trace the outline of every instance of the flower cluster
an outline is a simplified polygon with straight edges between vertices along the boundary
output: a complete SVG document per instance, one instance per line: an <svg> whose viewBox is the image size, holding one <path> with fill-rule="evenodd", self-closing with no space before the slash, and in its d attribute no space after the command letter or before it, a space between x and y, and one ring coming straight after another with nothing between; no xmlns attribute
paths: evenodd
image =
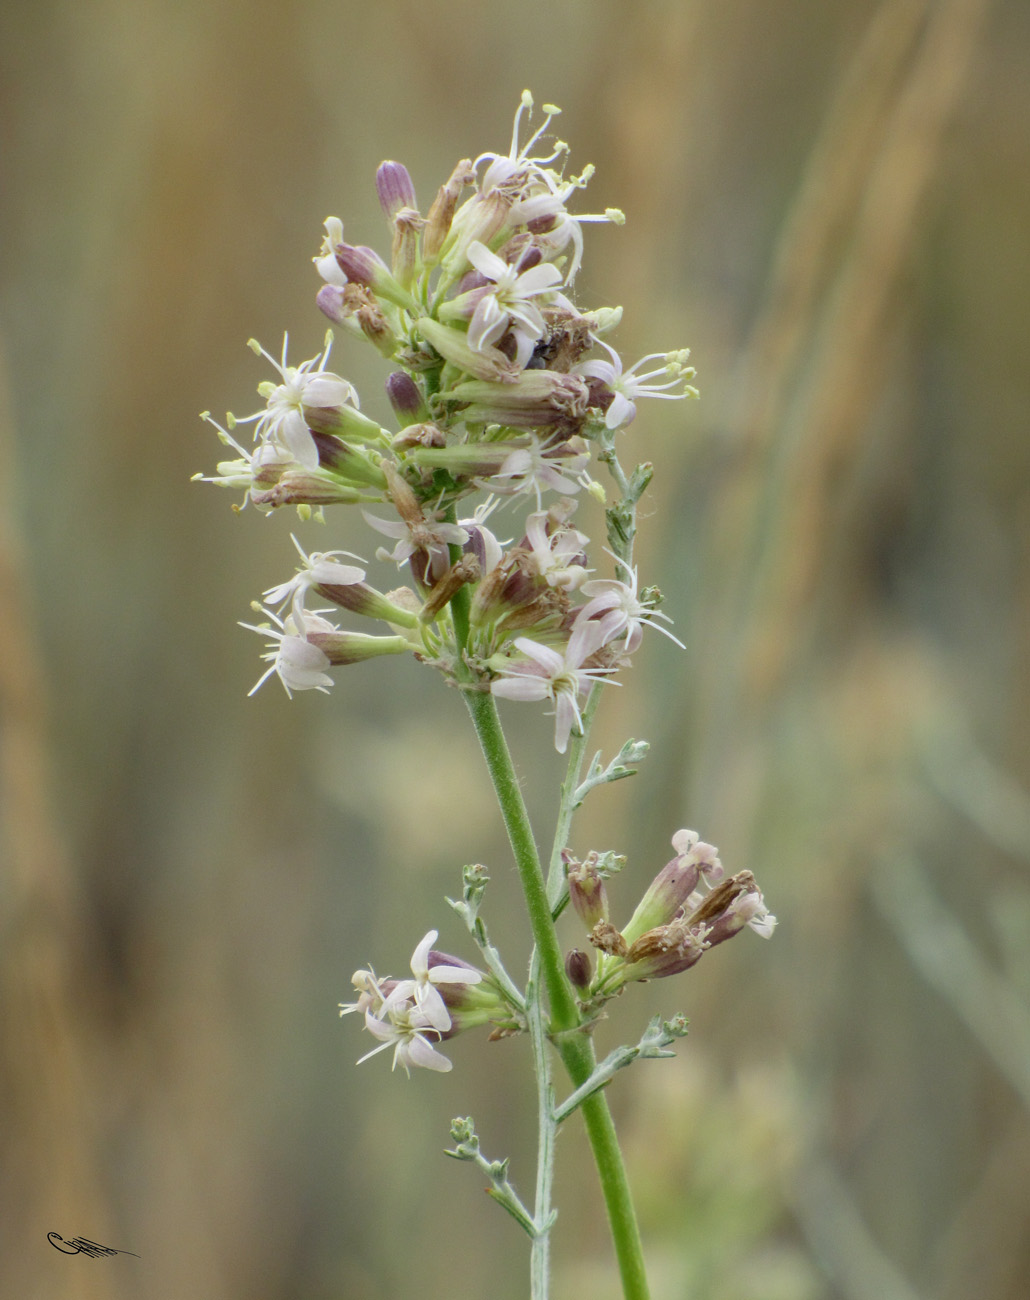
<svg viewBox="0 0 1030 1300"><path fill-rule="evenodd" d="M379 166L375 185L392 236L389 261L368 247L346 243L342 221L329 217L314 265L322 281L316 303L339 331L370 343L394 368L385 385L397 426L389 430L363 413L354 386L330 369L331 331L319 355L297 366L250 343L278 374L258 386L265 408L241 420L229 415L224 426L204 415L234 454L207 480L238 490L262 512L293 504L305 518L338 504L361 504L368 526L389 540L375 555L405 570L408 582L385 592L367 584L365 564L334 550L302 555L296 576L267 590L257 630L269 639L266 678L276 672L287 691L330 688L330 668L383 654L410 653L465 689L552 705L558 751L580 727L582 698L595 682L609 681L639 644L644 626L662 626L657 589L640 587L610 510L608 535L617 570L612 578L591 578L587 538L572 522L581 489L604 502L604 489L590 476L593 463L612 464L615 434L632 423L639 399L695 396L685 350L657 354L626 368L607 339L622 315L619 309L580 310L571 299L587 222L623 223L617 209L586 215L568 209L593 172L565 173L566 145L548 134L557 109L547 105L543 125L526 140L524 124L534 105L526 91L516 115L510 150L459 161L423 215L408 170L392 160ZM491 527L495 510L525 510L504 542ZM337 611L378 621L389 629L358 632L337 625ZM415 1008L411 1040L436 1028ZM236 440L239 427L253 425L253 447Z"/></svg>
<svg viewBox="0 0 1030 1300"><path fill-rule="evenodd" d="M360 995L355 1002L340 1004L340 1014L361 1013L368 1030L381 1044L361 1058L358 1064L393 1045L393 1066L401 1065L408 1073L412 1065L443 1072L451 1070L451 1061L436 1049L434 1044L450 1038L465 1028L492 1023L498 1036L517 1027L512 1010L491 978L467 962L431 948L437 937L435 929L426 934L411 958L412 979L379 979L369 970L357 970L351 980Z"/></svg>
<svg viewBox="0 0 1030 1300"><path fill-rule="evenodd" d="M749 927L764 938L771 937L777 918L769 913L751 872L745 870L727 878L715 848L691 830L681 829L671 838L675 856L655 877L626 926L620 931L610 922L604 866L593 853L581 862L566 854L566 869L571 905L588 930L589 941L599 952L595 969L586 954L577 949L570 954L566 969L584 1001L599 1005L618 993L627 983L675 975L692 967L706 951Z"/></svg>

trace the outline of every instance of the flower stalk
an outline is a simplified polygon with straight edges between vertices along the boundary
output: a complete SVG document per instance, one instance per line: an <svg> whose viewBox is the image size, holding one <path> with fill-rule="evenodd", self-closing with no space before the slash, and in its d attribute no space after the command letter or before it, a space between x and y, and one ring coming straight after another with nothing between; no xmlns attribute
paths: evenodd
<svg viewBox="0 0 1030 1300"><path fill-rule="evenodd" d="M401 655L438 672L464 699L494 788L520 880L534 946L524 991L506 967L480 915L488 878L483 866L465 866L461 901L450 902L479 950L483 968L436 948L437 930L427 931L399 980L361 968L351 977L357 997L339 1010L357 1016L376 1043L360 1060L391 1053L393 1067L449 1073L453 1064L440 1048L459 1032L489 1029L489 1040L525 1033L529 1040L539 1130L534 1208L525 1206L508 1175L509 1160L483 1157L472 1119L454 1120L452 1157L471 1163L488 1179L487 1191L530 1236L531 1300L548 1298L556 1137L559 1124L581 1113L596 1166L626 1300L647 1300L648 1288L639 1228L606 1092L615 1075L638 1060L667 1056L687 1022L652 1020L637 1043L615 1048L598 1064L593 1036L606 1002L638 981L684 973L708 951L749 928L768 938L774 923L749 870L724 878L714 848L686 829L673 836L674 851L620 932L606 881L629 860L619 851L590 849L580 861L569 847L574 815L592 790L634 774L647 742L628 740L606 765L598 753L586 764L588 735L600 702L653 628L678 645L656 587L640 584L633 559L638 503L655 470L646 460L625 472L616 450L644 400L697 397L685 348L654 353L626 367L611 342L622 308L580 309L572 296L588 223L623 224L618 208L590 215L569 210L594 170L568 171L568 146L549 133L559 109L545 104L543 125L527 131L534 100L523 93L509 150L458 161L423 217L408 169L394 160L380 164L375 185L389 232L389 257L345 240L343 221L330 216L314 266L322 282L314 302L348 342L369 342L391 367L384 385L396 428L385 428L361 412L357 389L330 366L332 330L315 357L296 366L251 340L251 349L277 375L257 385L265 407L245 418L205 419L235 455L205 480L234 489L263 513L294 505L302 522L356 504L378 543L373 560L397 567L394 581L366 580L371 561L340 550L304 551L293 575L266 588L254 630L266 638L266 669L255 689L276 675L287 692L331 690L335 669L354 668L374 656ZM545 705L554 719L554 747L567 757L546 873L498 714L497 700ZM582 492L605 505L607 547L597 547L572 521ZM555 924L570 900L587 938L564 953ZM553 1057L560 1059L570 1090L557 1102ZM593 475L600 469L615 484L613 501ZM251 425L253 450L236 440Z"/></svg>

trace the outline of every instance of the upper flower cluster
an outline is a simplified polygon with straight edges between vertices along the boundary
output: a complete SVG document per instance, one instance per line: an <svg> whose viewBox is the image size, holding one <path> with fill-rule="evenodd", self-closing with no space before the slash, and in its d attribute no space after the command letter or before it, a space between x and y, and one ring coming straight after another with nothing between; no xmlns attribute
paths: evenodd
<svg viewBox="0 0 1030 1300"><path fill-rule="evenodd" d="M608 681L639 643L644 625L661 626L656 589L638 590L636 574L624 550L614 578L591 578L587 537L571 524L577 494L584 488L601 501L605 492L590 474L594 458L610 461L615 433L633 421L639 399L695 396L685 349L652 355L626 368L606 337L620 320L621 309L580 310L570 293L583 256L583 226L591 222L623 223L617 209L588 215L569 210L593 171L566 172L567 146L549 132L558 109L546 105L543 124L531 135L526 128L534 103L525 91L515 118L510 150L460 161L423 214L408 170L393 160L380 165L375 183L392 238L389 257L345 240L342 220L330 216L314 265L323 283L315 301L336 327L371 344L396 367L385 384L397 425L388 429L362 412L354 386L329 368L332 332L319 355L296 366L250 342L278 374L258 386L265 407L241 420L229 415L224 427L205 415L234 453L209 480L241 490L262 511L295 504L304 516L338 503L386 507L387 517L370 509L365 521L393 543L376 554L407 569L409 584L384 593L365 583L365 570L338 561L332 551L302 557L300 573L266 592L269 673L277 672L287 690L327 689L330 667L381 654L412 652L467 688L553 704L556 746L562 751L579 723L581 695L594 681ZM525 505L524 523L503 542L486 522L499 501ZM386 622L389 636L343 630L327 617L333 607ZM236 439L242 424L253 424L254 446L249 450ZM312 594L325 602L319 610L307 607ZM485 494L474 510L462 503Z"/></svg>

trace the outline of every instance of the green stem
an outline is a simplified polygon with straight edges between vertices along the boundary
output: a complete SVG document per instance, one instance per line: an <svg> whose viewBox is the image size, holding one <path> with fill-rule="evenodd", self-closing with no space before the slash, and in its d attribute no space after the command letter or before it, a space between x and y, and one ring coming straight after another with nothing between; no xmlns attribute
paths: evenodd
<svg viewBox="0 0 1030 1300"><path fill-rule="evenodd" d="M550 1268L550 1234L553 1218L551 1202L554 1172L555 1144L558 1127L554 1112L554 1096L541 999L539 995L539 959L534 948L526 994L528 1029L532 1047L538 1106L538 1150L534 1213L537 1232L532 1241L530 1266L531 1300L548 1300Z"/></svg>
<svg viewBox="0 0 1030 1300"><path fill-rule="evenodd" d="M567 979L537 848L518 781L492 696L486 693L468 691L465 696L496 793L522 883L536 949L535 956L548 997L552 1036L574 1087L581 1087L590 1077L597 1063L591 1038L581 1030L577 1000ZM586 1099L581 1109L598 1172L626 1300L648 1300L649 1295L638 1228L623 1160L606 1098L600 1092Z"/></svg>
<svg viewBox="0 0 1030 1300"><path fill-rule="evenodd" d="M576 999L565 975L563 958L551 915L551 909L531 825L492 695L481 691L466 691L464 695L484 754L519 872L534 941L539 957L543 984L547 991L552 1030L559 1032L575 1028L580 1021Z"/></svg>
<svg viewBox="0 0 1030 1300"><path fill-rule="evenodd" d="M559 809L547 876L547 889L553 915L564 894L565 886L565 875L561 854L568 844L573 817L575 813L574 796L580 782L590 728L601 697L602 683L594 683L581 714L582 726L580 734L572 733L569 745L569 755L565 778L562 784Z"/></svg>

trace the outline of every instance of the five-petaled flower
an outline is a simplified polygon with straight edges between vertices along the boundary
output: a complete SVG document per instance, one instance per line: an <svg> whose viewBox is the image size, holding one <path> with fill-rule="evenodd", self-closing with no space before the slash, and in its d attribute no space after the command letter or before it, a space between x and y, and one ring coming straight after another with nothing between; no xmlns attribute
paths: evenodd
<svg viewBox="0 0 1030 1300"><path fill-rule="evenodd" d="M605 425L612 430L631 424L636 415L636 401L642 396L674 400L698 396L697 391L687 381L694 377L694 370L686 364L690 351L686 349L664 354L655 352L642 358L627 370L623 370L620 355L603 340L597 340L610 355L611 361L596 359L578 363L572 371L585 378L598 380L614 395L605 413ZM653 361L662 361L661 366L642 374L637 373L641 366ZM668 391L681 387L682 391Z"/></svg>
<svg viewBox="0 0 1030 1300"><path fill-rule="evenodd" d="M350 382L325 369L334 337L329 330L322 353L296 367L287 365L288 335L284 337L281 361L277 361L253 339L248 344L255 353L265 357L280 374L282 382L262 381L257 390L266 400L266 410L235 421L237 425L256 421L255 439L276 444L289 451L298 463L309 469L317 469L319 462L318 447L309 428L304 408L332 409L347 405L357 408L359 404L357 392Z"/></svg>
<svg viewBox="0 0 1030 1300"><path fill-rule="evenodd" d="M587 624L575 629L563 651L525 637L515 638L514 645L521 657L498 665L500 676L491 683L491 691L496 696L513 700L532 701L551 700L555 706L555 748L560 753L565 753L573 728L579 734L583 729L578 697L595 682L608 680L613 669L601 666L583 667L584 663L601 647L597 627Z"/></svg>

